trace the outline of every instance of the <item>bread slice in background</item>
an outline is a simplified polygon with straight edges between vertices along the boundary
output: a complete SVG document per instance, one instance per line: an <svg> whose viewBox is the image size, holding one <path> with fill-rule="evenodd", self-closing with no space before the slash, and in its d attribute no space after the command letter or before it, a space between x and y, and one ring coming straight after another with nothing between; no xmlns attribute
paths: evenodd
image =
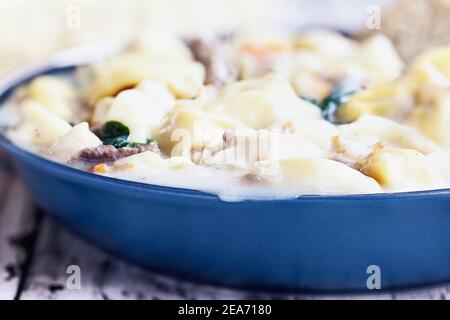
<svg viewBox="0 0 450 320"><path fill-rule="evenodd" d="M392 4L383 8L381 19L382 23L380 31L390 37L402 56L406 61L410 61L413 57L427 49L438 46L450 44L450 0L397 0Z"/></svg>

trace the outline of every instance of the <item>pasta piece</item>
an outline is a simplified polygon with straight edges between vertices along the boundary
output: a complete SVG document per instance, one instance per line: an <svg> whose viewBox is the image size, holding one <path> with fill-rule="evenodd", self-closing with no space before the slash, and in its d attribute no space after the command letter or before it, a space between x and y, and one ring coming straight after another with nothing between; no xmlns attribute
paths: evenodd
<svg viewBox="0 0 450 320"><path fill-rule="evenodd" d="M404 64L399 54L390 40L385 36L381 34L377 34L365 40L361 45L360 59L363 65L370 71L372 80L371 85L390 82L400 76L404 66Z"/></svg>
<svg viewBox="0 0 450 320"><path fill-rule="evenodd" d="M299 96L304 97L315 99L318 101L322 101L331 94L333 89L333 85L329 82L324 79L318 72L314 72L306 70L302 68L295 72L291 79L291 83L295 91Z"/></svg>
<svg viewBox="0 0 450 320"><path fill-rule="evenodd" d="M350 122L355 121L365 114L370 114L395 119L403 119L409 111L414 107L415 103L414 95L416 88L416 82L414 78L409 77L400 79L390 83L372 87L368 89L359 92L354 95L349 102L341 106L337 111L337 118L342 122Z"/></svg>
<svg viewBox="0 0 450 320"><path fill-rule="evenodd" d="M140 84L137 88L123 91L115 98L105 117L105 121L117 121L126 125L130 130L129 141L135 142L144 143L154 135L155 131L164 117L172 108L175 102L173 97L164 85L153 81L147 80Z"/></svg>
<svg viewBox="0 0 450 320"><path fill-rule="evenodd" d="M130 132L128 140L134 142L141 143L145 143L150 136L151 124L155 125L155 121L153 118L153 110L150 99L142 91L131 89L123 91L116 97L109 110L106 116L106 121L117 121L122 123L129 128Z"/></svg>
<svg viewBox="0 0 450 320"><path fill-rule="evenodd" d="M41 76L34 79L29 85L26 90L26 97L39 103L53 113L64 120L69 121L74 120L75 112L74 106L76 101L74 89L65 81L59 78L51 76Z"/></svg>
<svg viewBox="0 0 450 320"><path fill-rule="evenodd" d="M417 78L422 84L432 84L445 87L450 87L450 46L433 49L424 53L416 58L412 63L408 71L409 74Z"/></svg>
<svg viewBox="0 0 450 320"><path fill-rule="evenodd" d="M224 135L224 149L215 153L206 163L209 165L224 166L248 166L259 161L276 161L293 157L304 156L318 157L322 155L321 149L306 140L300 136L282 133L276 131L245 129L235 129L233 130L227 130Z"/></svg>
<svg viewBox="0 0 450 320"><path fill-rule="evenodd" d="M358 160L364 157L372 151L375 144L381 142L385 143L390 146L412 149L416 150L424 154L428 154L442 149L437 144L413 128L405 126L384 118L373 116L363 116L357 121L348 125L344 125L340 127L340 134L335 138L334 143L337 150L341 155L353 160Z"/></svg>
<svg viewBox="0 0 450 320"><path fill-rule="evenodd" d="M198 149L202 150L211 146L215 146L221 143L225 129L229 129L239 127L244 127L239 122L229 118L208 113L196 108L182 106L178 106L173 109L166 117L161 126L156 138L162 150L168 154L175 156L185 156L190 158L191 152Z"/></svg>
<svg viewBox="0 0 450 320"><path fill-rule="evenodd" d="M426 156L427 158L430 162L432 166L436 168L440 171L441 175L446 183L445 187L450 188L450 166L448 165L450 162L450 150L446 150L438 152Z"/></svg>
<svg viewBox="0 0 450 320"><path fill-rule="evenodd" d="M303 118L299 119L295 119L291 121L283 122L276 124L271 128L281 129L282 132L289 133L300 136L324 150L331 150L333 138L339 134L338 128L334 125L327 121L318 119L310 119Z"/></svg>
<svg viewBox="0 0 450 320"><path fill-rule="evenodd" d="M436 189L443 188L445 184L439 172L425 156L415 150L394 148L386 148L381 145L365 158L358 162L358 166L361 172L368 176L372 177L378 181L381 185L389 190L402 191L415 191L429 189Z"/></svg>
<svg viewBox="0 0 450 320"><path fill-rule="evenodd" d="M240 81L229 86L220 93L217 101L206 108L207 111L231 117L255 129L264 129L279 121L300 117L313 118L321 118L320 109L316 106L297 97L293 89L289 83L275 76L268 76L261 79Z"/></svg>
<svg viewBox="0 0 450 320"><path fill-rule="evenodd" d="M102 141L93 133L89 129L88 122L84 122L77 125L72 128L64 135L58 138L58 139L49 149L49 154L63 162L68 162L75 154L83 149L88 148L93 148L102 145Z"/></svg>
<svg viewBox="0 0 450 320"><path fill-rule="evenodd" d="M91 124L95 126L99 126L106 122L108 113L111 108L112 105L115 100L115 98L111 97L105 97L96 103L90 121Z"/></svg>
<svg viewBox="0 0 450 320"><path fill-rule="evenodd" d="M447 89L440 89L432 86L424 88L420 92L420 96L418 97L419 105L412 111L407 120L407 123L419 129L441 146L445 148L450 148L450 95Z"/></svg>
<svg viewBox="0 0 450 320"><path fill-rule="evenodd" d="M46 149L57 141L57 139L65 134L71 129L71 125L56 115L40 104L30 100L25 100L21 106L22 120L18 127L8 131L8 136L16 143L25 147L34 147Z"/></svg>
<svg viewBox="0 0 450 320"><path fill-rule="evenodd" d="M276 185L290 191L294 191L298 194L344 194L349 193L358 194L377 193L381 192L381 188L375 180L339 162L320 158L304 157L297 157L286 159L279 161L279 177L272 178Z"/></svg>
<svg viewBox="0 0 450 320"><path fill-rule="evenodd" d="M166 114L175 103L175 97L171 93L166 86L156 81L150 80L143 80L135 89L143 92L148 95L154 105L163 107L163 110L160 111ZM157 112L157 110L154 111Z"/></svg>
<svg viewBox="0 0 450 320"><path fill-rule="evenodd" d="M358 48L358 44L354 41L336 32L322 29L317 29L300 34L294 41L294 45L297 50L308 50L325 57L333 59L342 59L351 57Z"/></svg>
<svg viewBox="0 0 450 320"><path fill-rule="evenodd" d="M192 60L192 55L188 47L179 36L173 33L162 31L164 30L151 30L143 32L131 49L136 52L142 52L149 56L156 58L162 58L180 61L188 61Z"/></svg>
<svg viewBox="0 0 450 320"><path fill-rule="evenodd" d="M156 153L149 151L141 153L120 159L114 163L114 168L117 170L134 170L139 171L143 170L147 174L158 174L168 172L170 167L168 162Z"/></svg>
<svg viewBox="0 0 450 320"><path fill-rule="evenodd" d="M141 53L131 52L127 52L109 59L94 67L92 82L88 89L87 96L90 103L94 103L106 96L113 96L125 89L136 86L137 84L146 79L150 79L164 83L175 96L179 98L193 98L199 94L203 84L205 72L203 66L199 63L193 61L175 60L165 57L154 58Z"/></svg>

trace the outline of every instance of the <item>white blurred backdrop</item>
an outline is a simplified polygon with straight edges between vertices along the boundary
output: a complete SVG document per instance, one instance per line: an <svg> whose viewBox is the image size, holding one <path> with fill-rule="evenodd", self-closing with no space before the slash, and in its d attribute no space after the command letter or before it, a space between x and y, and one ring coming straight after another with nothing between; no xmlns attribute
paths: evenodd
<svg viewBox="0 0 450 320"><path fill-rule="evenodd" d="M327 25L344 29L356 29L365 25L368 5L383 4L390 0L232 0L61 0L0 0L0 74L27 60L44 55L59 48L107 38L125 38L151 27L161 27L184 33L193 33L207 30L213 32L257 25L277 24L296 25Z"/></svg>

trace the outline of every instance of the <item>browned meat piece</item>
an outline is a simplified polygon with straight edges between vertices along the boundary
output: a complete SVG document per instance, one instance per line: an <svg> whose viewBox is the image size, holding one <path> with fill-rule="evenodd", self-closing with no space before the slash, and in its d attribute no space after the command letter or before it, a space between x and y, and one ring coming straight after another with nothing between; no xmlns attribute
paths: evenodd
<svg viewBox="0 0 450 320"><path fill-rule="evenodd" d="M97 147L91 148L87 148L82 150L72 158L71 162L96 163L104 163L113 162L119 159L140 153L148 151L154 152L160 154L160 151L157 142L151 142L142 146L134 147L126 147L117 149L117 148L111 145L102 145Z"/></svg>
<svg viewBox="0 0 450 320"><path fill-rule="evenodd" d="M160 154L160 150L158 144L153 141L149 143L138 147L126 147L118 149L119 155L120 153L120 158L125 157L149 151L159 154Z"/></svg>
<svg viewBox="0 0 450 320"><path fill-rule="evenodd" d="M231 145L236 144L237 139L236 138L236 130L234 129L226 129L222 137L225 147L233 146Z"/></svg>
<svg viewBox="0 0 450 320"><path fill-rule="evenodd" d="M119 159L120 155L118 151L114 146L110 145L103 145L96 147L92 148L88 148L81 150L78 154L73 157L72 161L78 161L90 163L99 163L112 162Z"/></svg>
<svg viewBox="0 0 450 320"><path fill-rule="evenodd" d="M207 40L203 38L195 38L188 41L188 45L195 59L199 62L203 64L206 70L206 75L205 84L211 84L219 88L235 81L238 79L238 69L230 54L227 54L227 49L224 44L213 40Z"/></svg>

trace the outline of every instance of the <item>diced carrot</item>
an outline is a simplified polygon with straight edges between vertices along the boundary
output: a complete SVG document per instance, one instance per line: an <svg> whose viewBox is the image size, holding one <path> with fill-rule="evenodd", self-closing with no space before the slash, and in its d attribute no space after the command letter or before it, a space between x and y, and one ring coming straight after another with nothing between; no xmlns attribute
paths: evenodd
<svg viewBox="0 0 450 320"><path fill-rule="evenodd" d="M249 43L245 43L241 46L241 50L247 53L252 55L256 58L260 60L265 59L266 57L269 53L265 48L257 47Z"/></svg>
<svg viewBox="0 0 450 320"><path fill-rule="evenodd" d="M94 166L91 168L91 172L100 174L105 173L107 172L108 168L107 164L102 163L104 164L99 164Z"/></svg>
<svg viewBox="0 0 450 320"><path fill-rule="evenodd" d="M245 52L254 56L258 59L261 60L265 59L270 55L276 53L280 53L288 50L289 48L280 44L270 43L264 46L256 46L250 43L246 42L241 45L240 49Z"/></svg>

